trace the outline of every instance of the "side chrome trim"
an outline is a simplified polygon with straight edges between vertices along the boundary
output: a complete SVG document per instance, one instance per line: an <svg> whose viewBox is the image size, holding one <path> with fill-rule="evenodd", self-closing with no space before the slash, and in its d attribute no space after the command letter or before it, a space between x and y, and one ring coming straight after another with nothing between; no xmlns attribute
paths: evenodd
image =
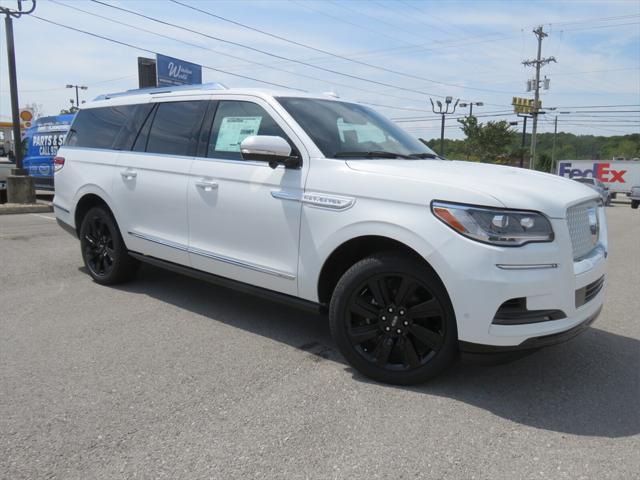
<svg viewBox="0 0 640 480"><path fill-rule="evenodd" d="M345 210L351 207L355 202L355 198L332 195L314 192L305 192L302 197L302 202L315 207L333 210Z"/></svg>
<svg viewBox="0 0 640 480"><path fill-rule="evenodd" d="M193 247L189 247L183 244L166 240L150 235L129 231L128 234L141 239L179 250L226 263L236 266L253 270L258 272L272 275L290 280L295 280L296 276L291 273L243 261L230 257Z"/></svg>
<svg viewBox="0 0 640 480"><path fill-rule="evenodd" d="M70 213L70 210L67 209L63 207L58 204L54 203L52 203L52 205L53 207L58 209L61 210L66 213Z"/></svg>
<svg viewBox="0 0 640 480"><path fill-rule="evenodd" d="M282 190L272 190L270 195L274 198L284 200L296 201L300 202L302 199L302 195L298 192Z"/></svg>
<svg viewBox="0 0 640 480"><path fill-rule="evenodd" d="M495 264L499 269L508 270L525 270L546 269L551 269L558 268L558 264L554 263L548 264Z"/></svg>
<svg viewBox="0 0 640 480"><path fill-rule="evenodd" d="M141 239L179 250L187 252L189 250L186 245L174 242L157 237L151 235L136 233L138 232L129 231L128 234Z"/></svg>
<svg viewBox="0 0 640 480"><path fill-rule="evenodd" d="M188 251L193 254L219 261L233 265L272 275L290 280L294 280L296 276L290 273L239 260L234 258L214 253L193 247L189 247Z"/></svg>

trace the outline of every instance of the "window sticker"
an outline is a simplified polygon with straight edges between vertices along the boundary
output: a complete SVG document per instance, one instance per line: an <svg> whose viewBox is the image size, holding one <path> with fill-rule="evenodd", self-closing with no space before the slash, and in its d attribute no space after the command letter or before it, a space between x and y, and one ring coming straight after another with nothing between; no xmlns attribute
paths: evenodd
<svg viewBox="0 0 640 480"><path fill-rule="evenodd" d="M368 122L363 124L353 124L346 122L340 117L337 122L340 138L342 142L352 143L377 142L377 143L386 141L386 137L383 131L378 127Z"/></svg>
<svg viewBox="0 0 640 480"><path fill-rule="evenodd" d="M224 152L240 152L240 143L248 136L256 135L259 129L262 118L261 116L253 116L249 117L224 117L220 125L215 147L215 151Z"/></svg>

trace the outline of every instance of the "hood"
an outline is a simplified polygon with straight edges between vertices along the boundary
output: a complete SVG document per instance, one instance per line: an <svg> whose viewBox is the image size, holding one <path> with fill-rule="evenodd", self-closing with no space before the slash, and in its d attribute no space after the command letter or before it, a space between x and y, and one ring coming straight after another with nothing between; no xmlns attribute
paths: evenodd
<svg viewBox="0 0 640 480"><path fill-rule="evenodd" d="M346 161L347 165L354 170L433 183L480 192L493 197L507 208L533 210L540 211L553 218L564 218L569 206L599 197L594 190L577 182L554 175L520 168L472 162L439 160L364 159ZM440 200L456 202L456 198L442 198Z"/></svg>

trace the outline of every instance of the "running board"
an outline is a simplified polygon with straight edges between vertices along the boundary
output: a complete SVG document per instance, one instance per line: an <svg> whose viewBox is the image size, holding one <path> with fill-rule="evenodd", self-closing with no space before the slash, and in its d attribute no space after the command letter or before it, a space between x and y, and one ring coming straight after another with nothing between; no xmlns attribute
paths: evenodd
<svg viewBox="0 0 640 480"><path fill-rule="evenodd" d="M321 305L317 303L302 299L289 295L259 287L220 276L153 257L134 252L128 251L129 255L136 259L149 264L210 283L242 292L294 307L300 309L317 313L321 313Z"/></svg>

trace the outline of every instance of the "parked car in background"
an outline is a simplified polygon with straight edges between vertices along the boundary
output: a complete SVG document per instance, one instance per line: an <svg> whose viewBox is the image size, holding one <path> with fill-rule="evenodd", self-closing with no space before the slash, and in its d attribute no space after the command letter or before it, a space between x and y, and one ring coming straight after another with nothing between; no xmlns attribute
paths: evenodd
<svg viewBox="0 0 640 480"><path fill-rule="evenodd" d="M401 128L367 106L330 97L250 89L216 89L202 85L110 94L85 105L77 114L66 140L54 161L56 187L53 208L61 226L79 238L81 254L89 274L98 284L111 285L131 279L141 261L205 280L328 314L333 339L346 360L367 377L395 384L416 384L439 374L461 353L479 358L527 353L563 341L587 329L599 314L603 304L607 257L606 217L598 193L567 179L506 166L444 160Z"/></svg>
<svg viewBox="0 0 640 480"><path fill-rule="evenodd" d="M611 194L608 187L603 183L598 180L591 177L574 177L573 180L586 185L592 188L597 191L600 195L604 205L610 205L611 201Z"/></svg>
<svg viewBox="0 0 640 480"><path fill-rule="evenodd" d="M631 201L631 208L633 209L637 209L640 204L640 186L634 186L632 188L629 196Z"/></svg>

